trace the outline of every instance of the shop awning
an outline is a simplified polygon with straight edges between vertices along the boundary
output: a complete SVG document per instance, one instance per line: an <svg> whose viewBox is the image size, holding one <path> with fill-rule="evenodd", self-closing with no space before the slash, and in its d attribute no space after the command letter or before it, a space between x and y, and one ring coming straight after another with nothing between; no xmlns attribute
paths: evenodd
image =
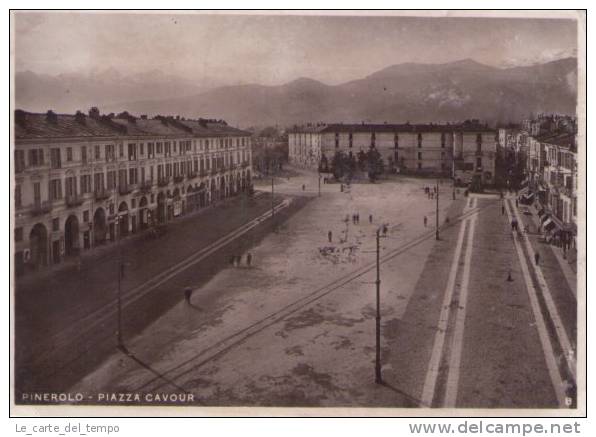
<svg viewBox="0 0 596 437"><path fill-rule="evenodd" d="M547 231L550 231L557 227L556 226L555 222L552 219L548 218L547 219L543 224L543 228Z"/></svg>

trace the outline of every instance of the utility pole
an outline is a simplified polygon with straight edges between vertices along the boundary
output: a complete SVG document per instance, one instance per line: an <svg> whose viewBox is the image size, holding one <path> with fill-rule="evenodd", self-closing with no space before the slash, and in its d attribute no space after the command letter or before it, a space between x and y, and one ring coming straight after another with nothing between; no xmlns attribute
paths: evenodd
<svg viewBox="0 0 596 437"><path fill-rule="evenodd" d="M118 234L117 239L118 248L119 252L118 261L118 282L117 305L117 346L120 350L124 348L122 333L122 307L121 288L122 272L123 268L122 259L122 252L120 240L121 239L120 230L120 218L119 213L117 213L116 222L116 231Z"/></svg>
<svg viewBox="0 0 596 437"><path fill-rule="evenodd" d="M274 179L272 176L271 181L271 187L272 191L271 196L271 212L273 218L274 212Z"/></svg>
<svg viewBox="0 0 596 437"><path fill-rule="evenodd" d="M436 240L439 240L439 183L437 178L436 187Z"/></svg>
<svg viewBox="0 0 596 437"><path fill-rule="evenodd" d="M319 175L318 180L318 195L320 198L321 194L321 175L319 171L318 177Z"/></svg>
<svg viewBox="0 0 596 437"><path fill-rule="evenodd" d="M380 344L380 322L381 318L380 307L380 236L380 231L381 230L377 229L376 234L376 275L377 273L376 282L376 349L375 372L375 383L380 384L382 383L381 367Z"/></svg>

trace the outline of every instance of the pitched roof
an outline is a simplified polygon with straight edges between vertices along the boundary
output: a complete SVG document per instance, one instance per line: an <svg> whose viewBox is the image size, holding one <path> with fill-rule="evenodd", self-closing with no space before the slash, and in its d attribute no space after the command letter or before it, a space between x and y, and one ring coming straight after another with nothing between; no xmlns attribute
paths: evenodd
<svg viewBox="0 0 596 437"><path fill-rule="evenodd" d="M21 114L15 115L15 138L21 139L48 138L100 137L108 137L118 135L123 135L121 131L100 119L96 119L85 116L80 117L78 122L76 115L54 114L50 116L46 114L29 113L21 112Z"/></svg>
<svg viewBox="0 0 596 437"><path fill-rule="evenodd" d="M570 148L574 148L575 146L576 138L575 134L566 132L557 132L555 133L549 133L541 135L535 137L536 140L542 143L555 145Z"/></svg>
<svg viewBox="0 0 596 437"><path fill-rule="evenodd" d="M49 112L45 114L33 113L17 110L15 114L15 139L27 139L97 137L151 136L204 137L250 136L250 133L230 126L221 122L176 119L172 117L162 117L150 119L129 117L111 118L106 116L96 117L91 117L81 113L74 115Z"/></svg>
<svg viewBox="0 0 596 437"><path fill-rule="evenodd" d="M369 133L374 131L376 133L395 133L406 132L410 133L439 132L451 132L455 131L472 132L496 132L495 129L490 128L486 125L473 122L463 122L465 123L443 124L412 124L408 123L402 124L393 124L385 123L381 124L361 123L336 123L324 125L318 125L296 126L289 130L290 133L307 133L311 132L332 133L340 132L345 133Z"/></svg>

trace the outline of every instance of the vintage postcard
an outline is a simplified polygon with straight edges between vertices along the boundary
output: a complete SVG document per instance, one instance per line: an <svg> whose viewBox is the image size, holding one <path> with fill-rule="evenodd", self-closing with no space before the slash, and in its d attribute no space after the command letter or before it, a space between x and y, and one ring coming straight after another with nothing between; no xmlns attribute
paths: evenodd
<svg viewBox="0 0 596 437"><path fill-rule="evenodd" d="M585 13L581 11L19 11L11 11L11 195L12 413L18 415L396 415L543 415L569 417L586 414L585 211Z"/></svg>

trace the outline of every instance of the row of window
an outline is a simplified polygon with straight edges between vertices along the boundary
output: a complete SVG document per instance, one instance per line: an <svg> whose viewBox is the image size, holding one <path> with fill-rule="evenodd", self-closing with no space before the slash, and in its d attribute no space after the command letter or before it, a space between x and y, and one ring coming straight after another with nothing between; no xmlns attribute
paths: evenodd
<svg viewBox="0 0 596 437"><path fill-rule="evenodd" d="M145 156L145 151L147 151L147 157L152 158L158 155L171 156L173 146L173 152L183 155L192 150L192 141L190 140L181 141L148 142L145 149L145 143L127 143L128 160L133 161L137 159L137 156ZM27 161L29 167L44 166L44 151L41 147L27 150ZM100 145L96 145L88 149L87 146L80 146L80 161L84 164L88 163L91 152L95 161L102 160ZM21 172L27 167L24 150L14 150L15 172ZM50 164L52 168L62 168L62 153L60 148L50 148ZM115 161L116 157L115 145L109 144L104 146L104 157L106 162ZM210 142L214 149L218 146L224 149L232 147L234 139L222 138ZM209 151L210 140L199 140L199 150ZM73 155L73 147L66 147L65 151L66 155L66 162L71 162L74 160ZM236 142L236 146L243 147L248 144L248 138L238 138ZM124 158L124 145L119 143L118 152L118 158Z"/></svg>
<svg viewBox="0 0 596 437"><path fill-rule="evenodd" d="M371 140L370 147L376 147L376 134L373 132L371 135ZM395 134L394 137L394 147L395 149L399 148L399 135ZM339 133L335 133L335 147L339 149L340 141ZM349 148L353 148L353 135L354 134L350 133L348 139L348 144ZM422 134L418 134L417 138L417 142L418 148L422 148ZM441 134L441 147L445 148L446 143L446 139L445 134Z"/></svg>
<svg viewBox="0 0 596 437"><path fill-rule="evenodd" d="M78 193L85 194L93 192L100 193L106 190L113 190L117 187L124 190L130 185L148 182L152 184L155 182L155 166L148 166L148 173L145 167L114 170L110 170L106 172L97 172L93 174L93 187L91 174L79 175L79 189L77 191L76 176L67 176L65 180L65 197L74 198ZM157 182L167 181L171 178L181 177L186 175L202 173L210 170L219 171L225 168L227 161L222 157L214 157L210 159L202 160L197 159L157 165ZM62 179L52 179L49 183L49 197L50 201L63 199ZM41 199L40 182L34 182L34 205L40 205ZM22 207L21 187L18 183L15 187L15 207Z"/></svg>

